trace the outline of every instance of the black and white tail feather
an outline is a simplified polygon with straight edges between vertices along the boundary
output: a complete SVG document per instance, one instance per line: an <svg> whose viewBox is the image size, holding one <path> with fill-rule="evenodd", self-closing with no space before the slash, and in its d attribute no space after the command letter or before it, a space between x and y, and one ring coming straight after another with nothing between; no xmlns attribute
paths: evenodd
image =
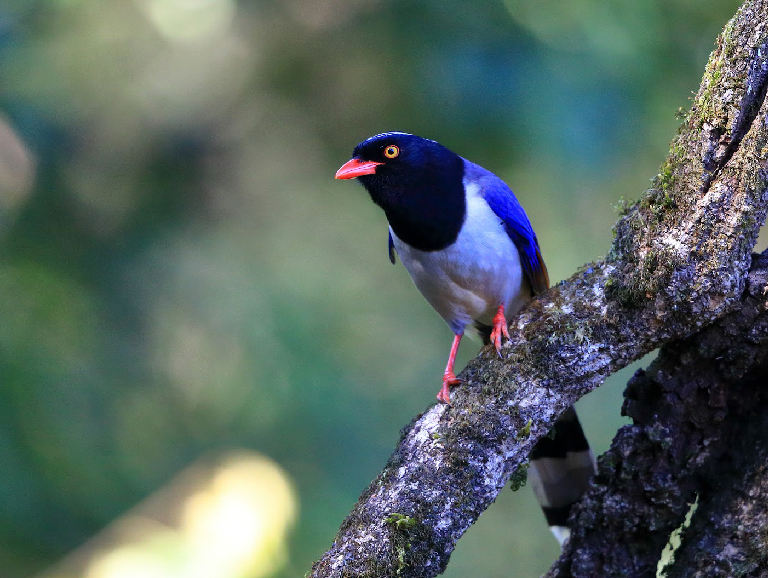
<svg viewBox="0 0 768 578"><path fill-rule="evenodd" d="M570 537L570 529L567 524L571 508L584 494L596 470L594 455L589 446L574 408L570 407L557 419L550 434L537 442L530 455L530 466L528 472L528 480L543 511L550 529L561 545Z"/></svg>

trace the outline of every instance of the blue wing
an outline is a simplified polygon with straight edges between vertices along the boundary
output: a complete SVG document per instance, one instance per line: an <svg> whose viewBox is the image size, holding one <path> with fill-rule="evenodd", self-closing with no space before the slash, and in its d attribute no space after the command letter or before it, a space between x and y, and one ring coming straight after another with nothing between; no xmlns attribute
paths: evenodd
<svg viewBox="0 0 768 578"><path fill-rule="evenodd" d="M506 231L518 250L523 270L534 294L541 294L549 288L549 282L548 273L542 257L536 235L524 210L512 191L505 183L494 174L471 162L465 161L465 177L468 182L474 182L479 185L481 194L495 214L503 221Z"/></svg>
<svg viewBox="0 0 768 578"><path fill-rule="evenodd" d="M388 250L390 262L394 265L396 262L396 252L393 241L391 230L388 237Z"/></svg>

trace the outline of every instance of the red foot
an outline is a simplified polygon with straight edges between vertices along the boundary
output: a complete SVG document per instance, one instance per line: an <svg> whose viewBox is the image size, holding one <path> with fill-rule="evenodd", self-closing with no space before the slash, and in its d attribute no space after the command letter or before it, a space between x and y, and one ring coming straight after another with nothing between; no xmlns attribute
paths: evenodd
<svg viewBox="0 0 768 578"><path fill-rule="evenodd" d="M458 385L462 382L454 375L452 371L449 373L446 369L446 372L443 378L443 384L441 389L437 395L437 399L442 402L448 405L451 405L450 400L450 387Z"/></svg>
<svg viewBox="0 0 768 578"><path fill-rule="evenodd" d="M437 395L437 399L442 402L450 406L450 387L460 384L461 380L456 377L454 371L455 358L457 353L462 336L462 334L455 335L449 356L448 362L443 377L443 384L441 390Z"/></svg>
<svg viewBox="0 0 768 578"><path fill-rule="evenodd" d="M510 338L508 328L504 313L505 306L502 303L499 307L493 319L493 328L490 337L490 341L495 347L498 353L500 354L502 343L502 338L505 337L508 341Z"/></svg>

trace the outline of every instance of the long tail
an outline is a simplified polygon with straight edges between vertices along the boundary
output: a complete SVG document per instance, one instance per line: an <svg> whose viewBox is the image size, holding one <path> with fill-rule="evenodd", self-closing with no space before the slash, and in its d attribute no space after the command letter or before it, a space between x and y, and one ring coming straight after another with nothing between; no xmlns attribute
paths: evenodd
<svg viewBox="0 0 768 578"><path fill-rule="evenodd" d="M531 485L552 532L561 544L571 535L567 523L571 508L582 496L596 470L594 457L586 439L574 408L570 407L558 418L550 435L540 439L530 454L530 466L528 472L528 480Z"/></svg>

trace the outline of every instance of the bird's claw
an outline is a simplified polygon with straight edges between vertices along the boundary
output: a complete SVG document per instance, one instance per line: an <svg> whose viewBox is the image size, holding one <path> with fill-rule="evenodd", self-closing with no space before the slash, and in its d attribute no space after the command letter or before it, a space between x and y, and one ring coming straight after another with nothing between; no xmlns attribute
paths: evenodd
<svg viewBox="0 0 768 578"><path fill-rule="evenodd" d="M450 402L450 387L458 385L461 383L461 380L454 375L453 372L446 372L443 378L443 384L441 389L436 397L439 401L448 405L452 405Z"/></svg>
<svg viewBox="0 0 768 578"><path fill-rule="evenodd" d="M501 347L503 342L503 338L510 339L507 323L504 314L504 309L502 305L499 309L493 319L493 328L490 336L490 340L500 357L501 355Z"/></svg>

